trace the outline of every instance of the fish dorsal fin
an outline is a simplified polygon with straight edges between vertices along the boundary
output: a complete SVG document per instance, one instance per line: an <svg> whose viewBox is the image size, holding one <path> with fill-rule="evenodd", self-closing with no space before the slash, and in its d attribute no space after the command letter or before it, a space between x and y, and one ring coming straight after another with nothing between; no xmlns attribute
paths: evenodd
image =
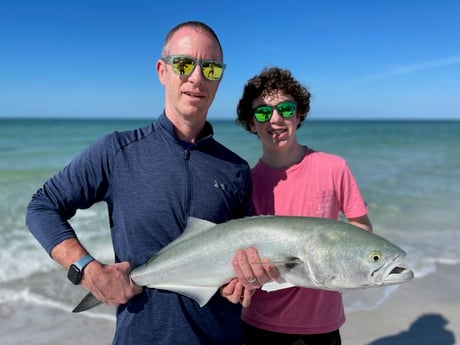
<svg viewBox="0 0 460 345"><path fill-rule="evenodd" d="M181 235L174 240L167 246L161 249L156 255L158 255L167 248L168 248L172 245L175 245L194 236L211 228L215 226L216 224L210 221L194 217L189 217L185 228Z"/></svg>
<svg viewBox="0 0 460 345"><path fill-rule="evenodd" d="M188 217L187 223L186 227L184 231L184 235L191 235L199 233L207 230L215 226L216 224L212 222L207 220L194 217Z"/></svg>
<svg viewBox="0 0 460 345"><path fill-rule="evenodd" d="M207 220L194 217L189 217L185 228L182 234L177 238L175 240L176 243L190 238L211 228L215 226L216 224L212 222Z"/></svg>

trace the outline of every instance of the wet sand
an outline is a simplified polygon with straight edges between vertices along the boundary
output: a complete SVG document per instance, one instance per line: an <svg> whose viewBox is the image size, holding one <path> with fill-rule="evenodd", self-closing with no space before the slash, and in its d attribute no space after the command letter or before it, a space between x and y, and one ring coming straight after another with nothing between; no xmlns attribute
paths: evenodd
<svg viewBox="0 0 460 345"><path fill-rule="evenodd" d="M366 311L347 312L347 321L341 330L344 345L403 345L451 345L460 343L460 265L438 265L436 272L420 279L415 279L401 286L378 308Z"/></svg>
<svg viewBox="0 0 460 345"><path fill-rule="evenodd" d="M423 278L417 279L402 285L383 303L375 309L360 311L347 311L347 320L341 331L344 345L449 345L460 343L460 265L439 265L436 272ZM0 304L0 337L2 345L75 345L88 344L111 345L114 329L114 320L106 318L89 317L83 314L74 314L69 311L45 306L18 301Z"/></svg>

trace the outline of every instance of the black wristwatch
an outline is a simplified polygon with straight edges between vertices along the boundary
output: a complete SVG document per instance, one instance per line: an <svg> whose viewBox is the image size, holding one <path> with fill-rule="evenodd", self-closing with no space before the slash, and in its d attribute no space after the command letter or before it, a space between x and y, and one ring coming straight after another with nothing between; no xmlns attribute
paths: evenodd
<svg viewBox="0 0 460 345"><path fill-rule="evenodd" d="M76 262L69 267L68 273L67 277L72 283L76 285L80 284L83 275L83 271L86 266L91 262L95 260L91 255L85 255Z"/></svg>

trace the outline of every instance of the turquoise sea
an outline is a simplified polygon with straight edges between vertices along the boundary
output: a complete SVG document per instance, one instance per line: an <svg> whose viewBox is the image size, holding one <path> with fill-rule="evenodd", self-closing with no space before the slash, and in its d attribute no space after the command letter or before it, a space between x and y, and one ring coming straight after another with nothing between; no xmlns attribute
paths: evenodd
<svg viewBox="0 0 460 345"><path fill-rule="evenodd" d="M387 238L408 252L407 264L415 271L415 280L435 271L438 263L453 264L460 263L460 228L458 218L460 207L460 121L331 121L307 120L299 130L299 141L315 149L337 154L347 159L368 204L375 232ZM63 167L86 146L101 136L112 131L146 126L151 120L70 120L0 119L0 263L0 304L14 300L32 304L41 304L70 311L86 292L66 281L64 270L52 261L27 230L24 221L25 208L32 195L44 181ZM83 242L98 259L107 262L113 261L106 210L102 204L76 214L71 223L78 229ZM246 159L251 165L255 164L261 152L257 137L229 120L210 120L214 127L216 138ZM397 286L384 288L361 290L343 293L347 309L373 308L384 300ZM89 312L88 316L113 318L112 310L102 308Z"/></svg>

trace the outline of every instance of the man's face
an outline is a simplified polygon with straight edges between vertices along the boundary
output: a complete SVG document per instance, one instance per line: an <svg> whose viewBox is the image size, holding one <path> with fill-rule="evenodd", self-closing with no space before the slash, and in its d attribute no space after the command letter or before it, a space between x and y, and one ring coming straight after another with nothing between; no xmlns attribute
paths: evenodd
<svg viewBox="0 0 460 345"><path fill-rule="evenodd" d="M192 121L204 121L217 91L220 81L210 81L203 76L201 66L197 65L193 71L189 76L185 76L177 75L173 70L171 64L167 63L160 59L157 63L157 71L160 81L165 87L165 109L166 113L172 120L177 119ZM218 43L210 34L202 31L197 31L192 28L184 27L175 33L168 44L168 55L185 55L194 59L222 61L222 57Z"/></svg>

